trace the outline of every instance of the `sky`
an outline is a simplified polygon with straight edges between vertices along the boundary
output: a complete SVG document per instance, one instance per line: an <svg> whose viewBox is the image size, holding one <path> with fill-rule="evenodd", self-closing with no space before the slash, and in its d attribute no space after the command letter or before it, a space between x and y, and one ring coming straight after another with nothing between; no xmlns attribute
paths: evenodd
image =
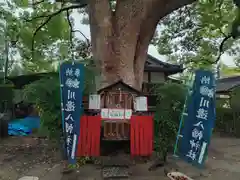
<svg viewBox="0 0 240 180"><path fill-rule="evenodd" d="M80 20L78 19L82 19L83 16L78 14L77 12L74 12L72 16L74 18L75 22L74 21L75 27L76 29L81 31L89 40L90 38L90 29L89 25L86 25L82 24ZM153 46L154 45L149 45L148 52L149 54L162 61L167 61L167 56L162 55L158 53L157 47ZM221 57L221 61L228 66L233 67L235 67L235 62L234 64L233 58L225 54L224 53ZM76 34L77 37L82 38L79 32L78 34Z"/></svg>

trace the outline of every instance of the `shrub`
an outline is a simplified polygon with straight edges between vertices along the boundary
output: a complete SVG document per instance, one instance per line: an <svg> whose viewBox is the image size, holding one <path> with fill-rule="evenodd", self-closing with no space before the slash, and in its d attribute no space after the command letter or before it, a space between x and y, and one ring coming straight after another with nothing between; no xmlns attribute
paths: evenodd
<svg viewBox="0 0 240 180"><path fill-rule="evenodd" d="M176 137L180 119L181 114L185 100L185 98L187 90L185 86L181 84L173 83L165 83L164 85L156 87L155 91L157 95L157 100L156 111L154 119L154 127L155 149L158 154L161 158L165 159L168 151L173 148Z"/></svg>
<svg viewBox="0 0 240 180"><path fill-rule="evenodd" d="M61 103L60 90L59 77L57 72L56 75L45 77L28 85L25 86L23 90L23 97L26 102L34 104L38 111L41 119L41 126L40 131L44 130L45 131L47 136L54 139L59 137L62 130ZM82 94L86 95L93 91L94 91L94 77L92 71L86 68L85 72L84 93Z"/></svg>
<svg viewBox="0 0 240 180"><path fill-rule="evenodd" d="M217 114L216 121L216 131L224 132L225 133L229 135L233 135L237 137L240 137L240 105L239 101L240 95L240 88L235 88L230 94L230 99L218 99L216 105L216 116Z"/></svg>
<svg viewBox="0 0 240 180"><path fill-rule="evenodd" d="M35 105L35 107L38 111L41 119L41 126L40 130L44 129L48 130L46 135L52 138L55 138L60 136L61 124L61 104L59 80L57 74L56 76L46 77L43 78L28 85L26 85L23 91L23 99L27 102Z"/></svg>

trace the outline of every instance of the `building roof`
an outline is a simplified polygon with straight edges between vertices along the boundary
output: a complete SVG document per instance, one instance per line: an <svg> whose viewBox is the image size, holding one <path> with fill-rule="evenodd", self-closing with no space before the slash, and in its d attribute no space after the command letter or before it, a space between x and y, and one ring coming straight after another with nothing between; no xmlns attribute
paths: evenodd
<svg viewBox="0 0 240 180"><path fill-rule="evenodd" d="M229 92L234 88L238 86L240 86L240 76L234 76L230 77L224 78L218 80L216 84L217 85L216 88L216 92L219 93L224 93Z"/></svg>
<svg viewBox="0 0 240 180"><path fill-rule="evenodd" d="M47 77L55 75L58 76L58 73L54 72L50 72L46 73L41 73L31 74L16 76L10 76L6 78L6 79L10 81L14 84L14 88L19 89L20 89L24 86L40 79L44 77Z"/></svg>
<svg viewBox="0 0 240 180"><path fill-rule="evenodd" d="M119 80L114 83L110 85L106 86L105 87L98 90L98 93L100 93L106 90L115 86L119 84L121 84L128 88L128 89L133 91L138 94L141 94L141 92L134 88L125 83L121 80Z"/></svg>
<svg viewBox="0 0 240 180"><path fill-rule="evenodd" d="M147 60L145 64L144 71L151 72L162 72L166 74L167 76L170 75L183 72L184 69L182 65L176 65L164 62L148 54L148 56Z"/></svg>
<svg viewBox="0 0 240 180"><path fill-rule="evenodd" d="M148 54L148 57L146 62L145 65L144 71L151 72L162 72L166 74L167 76L170 75L182 72L184 70L182 66L180 65L175 65L164 62ZM45 73L41 73L29 74L17 76L7 77L6 79L10 80L14 85L16 89L21 88L25 85L37 80L41 79L43 77L54 75L58 75L58 73L56 72L47 72Z"/></svg>

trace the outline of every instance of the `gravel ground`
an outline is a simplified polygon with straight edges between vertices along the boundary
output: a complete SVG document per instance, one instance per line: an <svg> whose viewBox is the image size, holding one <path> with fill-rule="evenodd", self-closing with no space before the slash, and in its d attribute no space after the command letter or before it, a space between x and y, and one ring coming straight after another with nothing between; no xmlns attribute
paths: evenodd
<svg viewBox="0 0 240 180"><path fill-rule="evenodd" d="M57 146L46 139L42 139L27 137L10 137L0 141L0 179L3 180L7 179L14 180L30 172L35 169L39 169L39 174L45 175L44 171L46 171L60 161L60 157L57 148Z"/></svg>
<svg viewBox="0 0 240 180"><path fill-rule="evenodd" d="M16 180L21 177L26 175L39 177L40 180L50 180L54 179L59 180L100 180L102 176L102 172L100 167L95 165L86 165L81 167L74 173L62 176L60 172L61 168L59 164L60 162L60 156L56 145L45 139L29 138L21 138L10 138L0 142L0 180ZM164 168L159 168L154 171L148 171L148 169L152 163L151 161L143 163L136 163L131 165L129 169L131 180L168 180L164 172L164 169L173 170L173 171L177 170L184 173L195 180L224 180L228 178L230 180L239 180L240 174L240 139L215 136L212 139L211 145L209 149L209 156L204 169L198 169L180 160L169 158L168 163Z"/></svg>

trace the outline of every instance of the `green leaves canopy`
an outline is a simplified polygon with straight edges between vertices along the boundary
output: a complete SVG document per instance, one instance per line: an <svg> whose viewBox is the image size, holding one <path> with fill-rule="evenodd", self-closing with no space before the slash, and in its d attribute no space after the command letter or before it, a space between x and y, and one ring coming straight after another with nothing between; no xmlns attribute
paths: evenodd
<svg viewBox="0 0 240 180"><path fill-rule="evenodd" d="M219 47L221 40L225 37L231 32L232 28L233 20L237 18L238 16L239 9L234 6L232 0L199 0L199 1L191 5L186 6L174 12L160 21L161 32L160 33L159 39L156 44L160 53L169 56L170 61L175 62L182 64L185 64L187 68L193 69L201 67L207 67L214 68L210 65L209 61L215 61L218 54ZM232 41L232 39L227 41L224 46L224 50L227 50L228 55L234 55L239 56L239 40Z"/></svg>
<svg viewBox="0 0 240 180"><path fill-rule="evenodd" d="M42 23L48 19L48 17L42 17L57 11L61 8L60 4L54 3L52 4L47 1L42 2L34 5L31 5L28 0L24 0L20 1L16 0L9 0L0 7L0 14L1 18L6 21L2 24L4 25L0 24L0 34L4 34L0 36L0 37L5 39L9 42L17 42L16 46L11 46L10 48L15 50L14 59L20 59L20 63L23 68L28 72L50 71L56 69L58 63L62 61L72 60L71 51L78 51L77 49L86 51L86 49L79 47L86 46L86 42L74 38L74 48L70 50L70 31L68 22L66 16L66 12L60 13L52 18L46 25L39 29L38 33L36 33L33 41L34 32L39 28ZM78 53L75 60L82 60L82 58L78 56ZM81 55L85 53L81 51ZM32 46L34 42L34 47ZM38 16L42 16L41 18Z"/></svg>

